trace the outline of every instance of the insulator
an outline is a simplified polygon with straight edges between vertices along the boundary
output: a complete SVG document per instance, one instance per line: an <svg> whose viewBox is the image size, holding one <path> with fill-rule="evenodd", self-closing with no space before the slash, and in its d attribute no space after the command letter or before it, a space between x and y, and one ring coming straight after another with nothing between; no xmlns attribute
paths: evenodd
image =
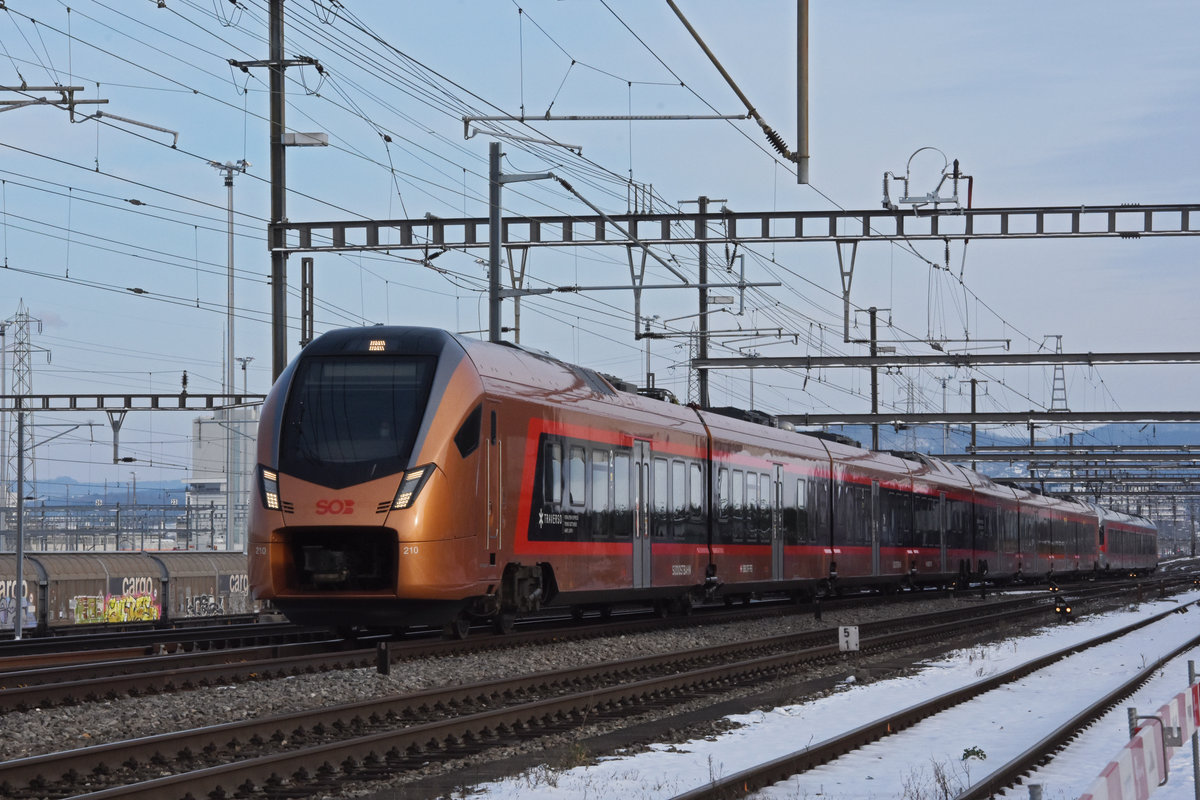
<svg viewBox="0 0 1200 800"><path fill-rule="evenodd" d="M788 149L781 136L770 127L763 125L764 132L772 146L776 149L779 154L790 158Z"/></svg>

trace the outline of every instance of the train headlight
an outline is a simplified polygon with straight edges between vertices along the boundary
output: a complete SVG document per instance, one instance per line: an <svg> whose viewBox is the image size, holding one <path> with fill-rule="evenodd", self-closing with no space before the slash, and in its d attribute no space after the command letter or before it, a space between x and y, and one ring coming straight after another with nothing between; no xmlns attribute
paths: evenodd
<svg viewBox="0 0 1200 800"><path fill-rule="evenodd" d="M411 506L417 495L433 470L433 464L428 464L406 471L402 479L392 505L392 509L405 509Z"/></svg>
<svg viewBox="0 0 1200 800"><path fill-rule="evenodd" d="M278 476L276 472L265 468L260 468L260 488L263 505L270 510L280 510L281 506L280 501L278 485Z"/></svg>

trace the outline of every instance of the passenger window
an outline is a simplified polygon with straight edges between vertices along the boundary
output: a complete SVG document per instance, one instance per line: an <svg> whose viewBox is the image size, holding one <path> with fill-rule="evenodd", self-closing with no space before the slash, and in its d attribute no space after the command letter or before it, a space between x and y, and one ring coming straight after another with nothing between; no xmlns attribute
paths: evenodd
<svg viewBox="0 0 1200 800"><path fill-rule="evenodd" d="M718 484L717 488L718 498L718 511L720 519L728 519L730 510L730 491L729 470L725 467L721 467L718 471Z"/></svg>
<svg viewBox="0 0 1200 800"><path fill-rule="evenodd" d="M702 515L704 503L704 492L703 473L699 464L693 463L689 465L689 513L694 517L698 517Z"/></svg>
<svg viewBox="0 0 1200 800"><path fill-rule="evenodd" d="M548 442L546 448L546 461L544 477L545 481L544 490L544 501L549 504L560 505L562 501L562 447L560 443L554 442Z"/></svg>
<svg viewBox="0 0 1200 800"><path fill-rule="evenodd" d="M592 450L591 457L592 509L596 511L606 511L610 509L611 505L609 501L609 455L608 451Z"/></svg>
<svg viewBox="0 0 1200 800"><path fill-rule="evenodd" d="M676 515L681 514L684 510L686 502L686 477L685 466L682 461L676 460L671 462L671 476L672 484L671 488L672 506L672 510Z"/></svg>
<svg viewBox="0 0 1200 800"><path fill-rule="evenodd" d="M570 504L574 506L582 507L586 505L586 480L585 451L583 447L573 446L569 450L570 455L568 469L569 492Z"/></svg>
<svg viewBox="0 0 1200 800"><path fill-rule="evenodd" d="M613 459L614 465L614 506L616 511L628 511L632 508L630 500L630 457L626 454L616 454Z"/></svg>
<svg viewBox="0 0 1200 800"><path fill-rule="evenodd" d="M744 515L744 473L740 470L733 470L732 475L732 506L734 516L741 517Z"/></svg>
<svg viewBox="0 0 1200 800"><path fill-rule="evenodd" d="M656 458L653 464L653 479L654 483L652 491L652 510L658 514L665 514L668 507L668 463L666 459Z"/></svg>

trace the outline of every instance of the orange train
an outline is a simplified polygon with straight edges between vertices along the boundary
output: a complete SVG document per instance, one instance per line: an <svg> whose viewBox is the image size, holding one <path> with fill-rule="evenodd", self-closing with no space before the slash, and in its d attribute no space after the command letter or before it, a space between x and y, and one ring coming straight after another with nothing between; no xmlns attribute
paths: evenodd
<svg viewBox="0 0 1200 800"><path fill-rule="evenodd" d="M257 496L251 511L249 564L251 589L296 622L340 627L397 628L415 624L443 624L463 636L472 621L493 620L502 631L519 615L552 604L582 609L634 603L681 609L705 597L745 598L770 593L805 595L864 585L889 588L984 580L997 582L1150 572L1157 564L1156 529L1146 520L1070 499L1052 498L997 484L977 473L922 455L867 451L849 443L638 395L594 371L515 346L491 344L430 328L382 327L335 330L315 339L280 376L264 405L258 441Z"/></svg>

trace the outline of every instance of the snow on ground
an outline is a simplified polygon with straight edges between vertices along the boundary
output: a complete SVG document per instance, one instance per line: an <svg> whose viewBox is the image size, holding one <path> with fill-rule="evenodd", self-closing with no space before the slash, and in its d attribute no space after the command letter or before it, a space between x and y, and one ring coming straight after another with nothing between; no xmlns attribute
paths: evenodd
<svg viewBox="0 0 1200 800"><path fill-rule="evenodd" d="M668 798L718 778L820 742L886 714L1169 609L1192 604L1187 613L1173 615L1119 642L1094 648L838 760L761 792L759 797L774 800L859 800L893 798L916 800L951 797L973 777L976 781L1066 720L1084 704L1200 631L1200 591L1165 601L1146 602L1127 610L1083 617L1073 623L1052 625L1033 635L955 652L907 676L856 686L849 677L840 692L809 702L728 718L741 726L715 738L652 747L648 752L606 758L593 765L566 770L543 767L503 781L471 787L464 796L494 800L545 798L556 800L646 800ZM1200 661L1199 647L1173 660L1133 697L1086 732L1057 759L1028 781L1043 784L1044 800L1075 798L1128 741L1127 706L1148 715L1187 687L1187 660ZM1194 793L1189 745L1175 756L1169 783L1151 796L1156 800L1192 800ZM1011 800L1029 797L1024 785L1004 795ZM847 673L853 672L853 655L848 655Z"/></svg>

